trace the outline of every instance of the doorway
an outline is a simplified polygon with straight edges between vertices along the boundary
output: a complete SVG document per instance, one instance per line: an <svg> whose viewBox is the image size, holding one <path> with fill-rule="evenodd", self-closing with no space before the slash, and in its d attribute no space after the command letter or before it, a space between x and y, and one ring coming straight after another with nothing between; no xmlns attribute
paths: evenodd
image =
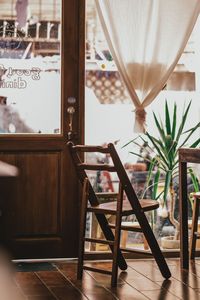
<svg viewBox="0 0 200 300"><path fill-rule="evenodd" d="M2 190L0 202L0 241L2 245L7 247L14 258L38 258L77 257L78 215L78 200L77 181L68 154L66 144L69 138L76 143L83 142L83 72L79 71L84 68L83 54L84 44L84 1L76 0L72 1L56 0L48 1L29 1L29 7L24 7L26 14L26 23L19 25L23 20L18 19L16 1L10 1L10 7L7 1L1 1L2 27L0 51L5 55L0 59L1 69L1 86L0 91L4 100L1 105L2 118L5 122L0 124L1 129L0 138L0 160L10 163L18 167L19 175L16 179L6 178L0 178ZM9 12L8 7L12 8Z"/></svg>

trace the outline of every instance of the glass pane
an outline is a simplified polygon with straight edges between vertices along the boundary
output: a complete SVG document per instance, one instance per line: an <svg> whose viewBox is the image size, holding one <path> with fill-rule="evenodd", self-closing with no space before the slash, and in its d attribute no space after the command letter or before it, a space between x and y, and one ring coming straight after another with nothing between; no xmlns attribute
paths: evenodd
<svg viewBox="0 0 200 300"><path fill-rule="evenodd" d="M27 133L56 134L60 133L61 115L61 21L61 0L25 0L9 1L0 1L0 133Z"/></svg>
<svg viewBox="0 0 200 300"><path fill-rule="evenodd" d="M103 145L112 142L116 144L118 152L133 186L139 198L155 198L154 190L157 167L153 169L151 182L147 181L149 170L149 161L155 156L154 147L149 148L144 140L149 142L146 135L141 138L133 132L134 116L133 112L134 107L124 84L116 67L105 38L97 12L94 0L86 0L86 50L85 123L85 144ZM199 123L200 103L199 99L200 91L200 70L199 66L200 56L200 19L199 19L180 59L164 88L150 105L146 108L147 114L147 130L156 139L160 139L153 113L165 123L165 101L167 100L171 121L173 117L174 102L177 104L177 118L176 129L180 127L183 111L191 99L192 101L184 131L194 127ZM180 242L177 238L176 231L170 212L172 199L175 203L173 213L174 218L179 221L179 212L178 197L179 193L178 174L175 166L173 174L173 187L172 192L168 194L165 203L163 199L165 173L161 170L156 197L160 203L160 207L155 212L146 214L150 224L162 249L176 249ZM117 178L111 174L110 178L103 172L91 172L88 176L96 192L117 192ZM121 244L125 247L149 250L146 241L141 233L129 232L122 231ZM101 231L96 219L91 213L87 215L87 235L96 238L101 238ZM195 188L189 175L188 177L189 207L189 217L188 228L191 229L191 220L193 212L193 202L192 193ZM107 251L108 247L104 245L86 243L87 251ZM88 163L106 162L107 157L100 155L87 155ZM124 225L134 226L139 224L134 216L123 217ZM195 130L191 140L187 142L188 146L199 138L199 130ZM200 182L200 167L194 167L194 172ZM109 202L108 198L101 197L100 202ZM108 216L109 222L113 223L112 217ZM129 146L122 147L133 139ZM200 240L196 247L200 249ZM182 137L184 142L184 134Z"/></svg>

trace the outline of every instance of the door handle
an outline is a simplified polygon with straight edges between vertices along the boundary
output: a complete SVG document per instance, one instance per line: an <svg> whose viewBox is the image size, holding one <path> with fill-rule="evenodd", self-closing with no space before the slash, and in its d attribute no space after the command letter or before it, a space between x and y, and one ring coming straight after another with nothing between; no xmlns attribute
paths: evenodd
<svg viewBox="0 0 200 300"><path fill-rule="evenodd" d="M73 138L77 135L76 134L73 130L73 119L75 111L75 108L73 106L69 106L67 109L67 113L69 114L69 119L68 130L69 128L68 135L68 139L69 141L75 139Z"/></svg>
<svg viewBox="0 0 200 300"><path fill-rule="evenodd" d="M75 108L73 106L69 106L71 107L68 107L67 112L69 115L69 131L73 131L73 117L75 112Z"/></svg>

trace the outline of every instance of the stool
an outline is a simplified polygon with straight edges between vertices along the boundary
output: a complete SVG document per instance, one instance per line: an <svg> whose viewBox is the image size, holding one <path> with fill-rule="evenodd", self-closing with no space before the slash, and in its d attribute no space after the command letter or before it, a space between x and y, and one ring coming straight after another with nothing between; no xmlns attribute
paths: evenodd
<svg viewBox="0 0 200 300"><path fill-rule="evenodd" d="M194 200L193 212L192 221L191 237L190 242L190 259L194 259L195 257L196 244L196 240L200 238L200 232L199 234L197 230L198 226L198 218L199 214L200 198L200 192L193 194Z"/></svg>

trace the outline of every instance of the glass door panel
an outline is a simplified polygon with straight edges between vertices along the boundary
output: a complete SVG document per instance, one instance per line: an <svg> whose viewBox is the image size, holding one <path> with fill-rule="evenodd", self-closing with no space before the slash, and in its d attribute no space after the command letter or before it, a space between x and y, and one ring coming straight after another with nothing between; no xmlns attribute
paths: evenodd
<svg viewBox="0 0 200 300"><path fill-rule="evenodd" d="M0 1L0 134L14 133L25 134L33 133L46 134L57 134L61 133L61 5L61 0L57 0L45 1L46 0L14 1Z"/></svg>

